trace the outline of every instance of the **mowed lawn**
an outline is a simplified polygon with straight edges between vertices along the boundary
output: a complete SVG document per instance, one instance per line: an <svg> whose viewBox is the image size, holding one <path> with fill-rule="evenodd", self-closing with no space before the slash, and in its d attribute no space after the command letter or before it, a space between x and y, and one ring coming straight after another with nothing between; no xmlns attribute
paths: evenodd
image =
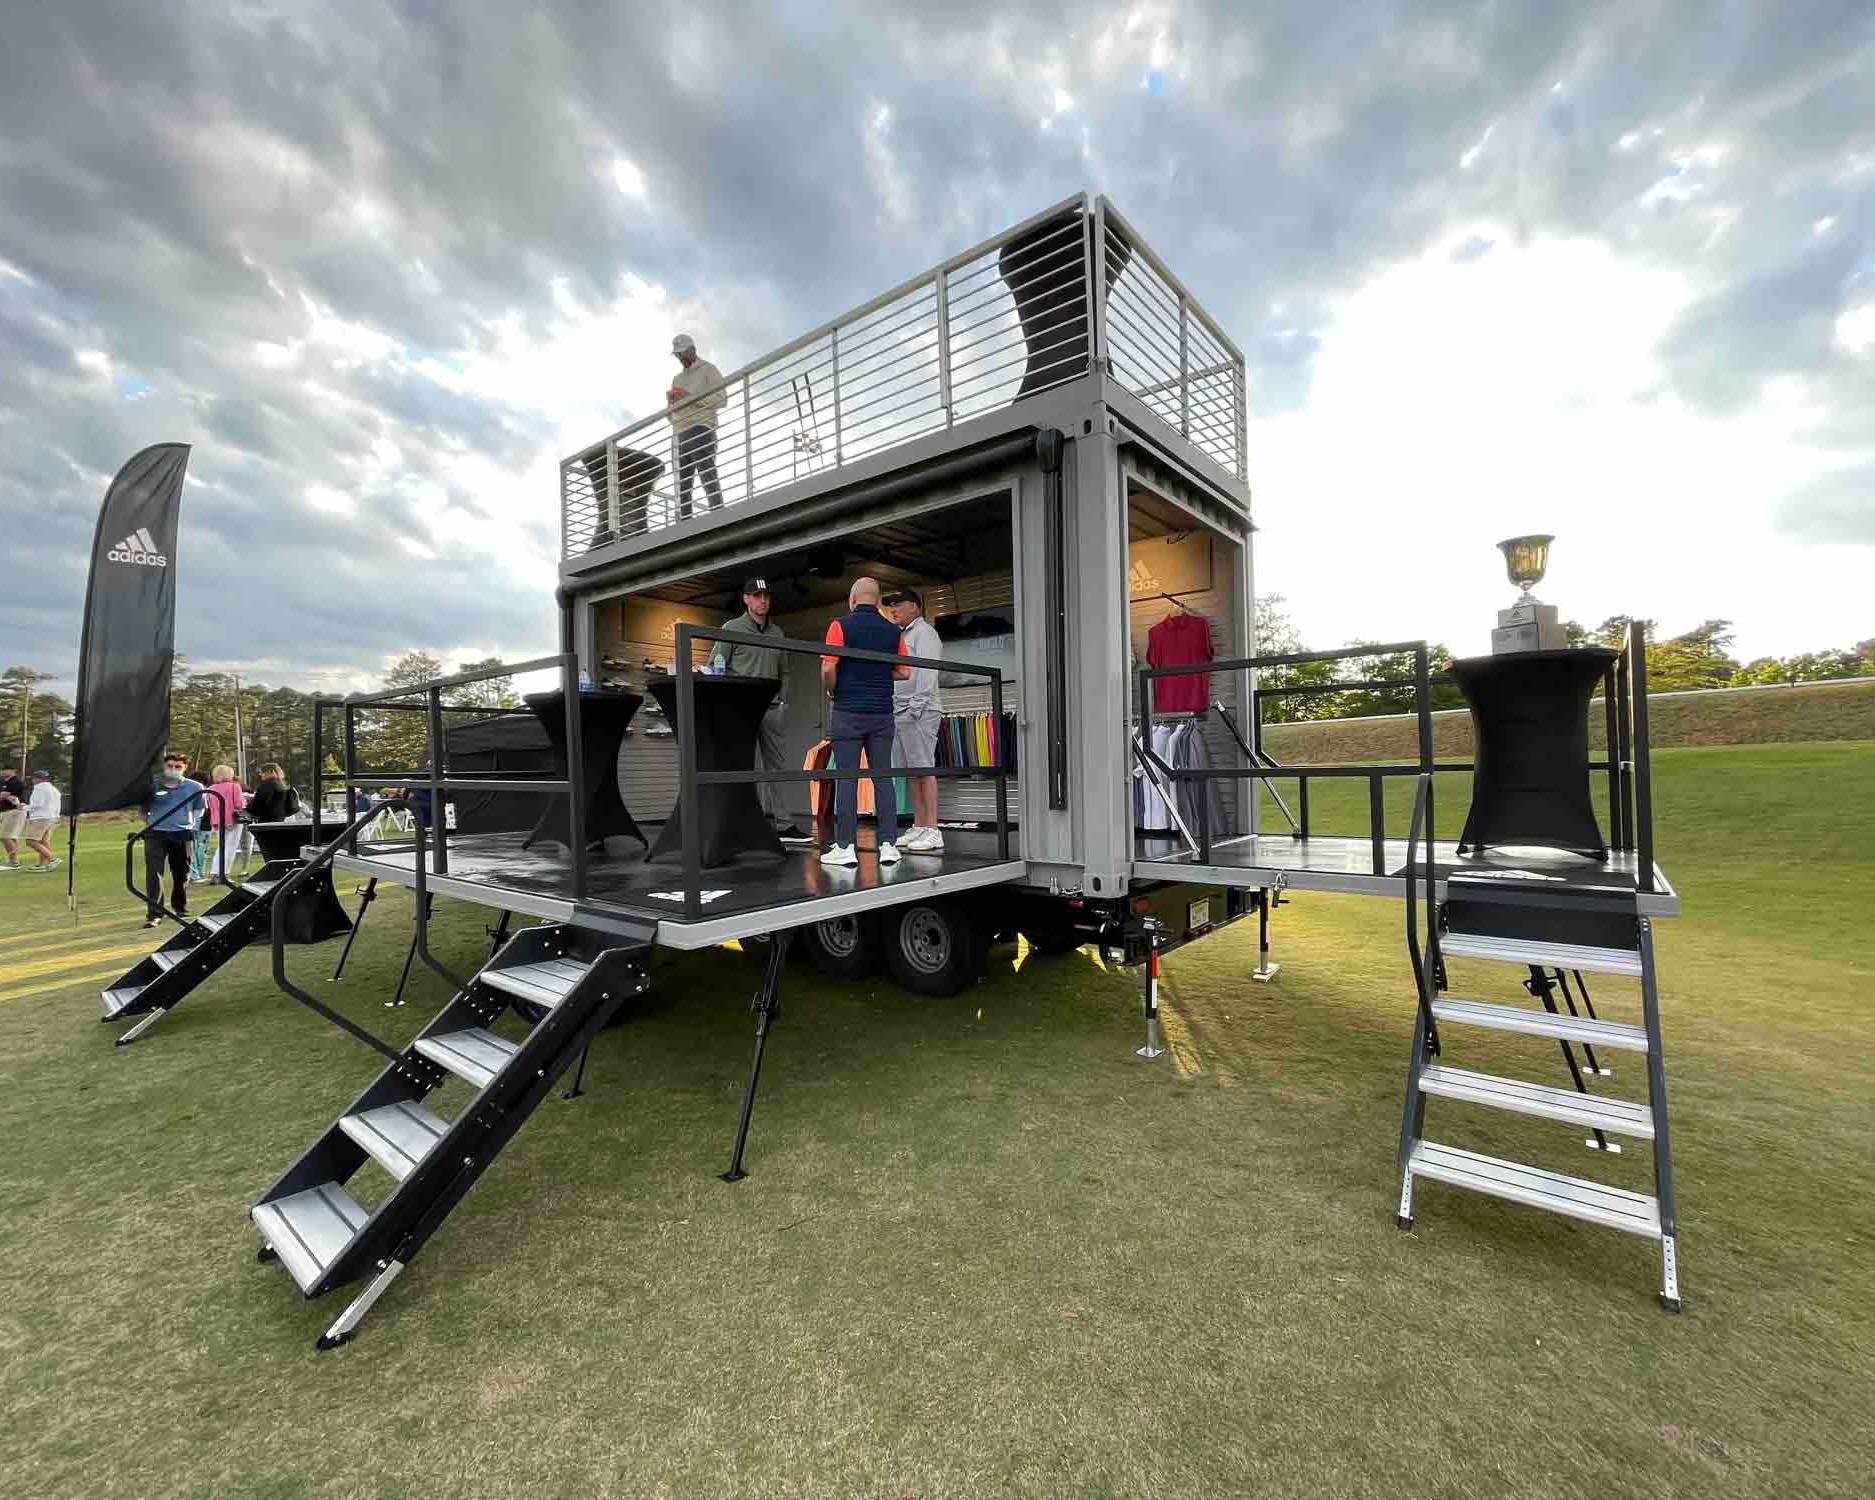
<svg viewBox="0 0 1875 1500"><path fill-rule="evenodd" d="M914 1002L883 982L839 984L791 973L755 1123L747 1182L721 1184L747 1061L754 969L729 949L660 962L652 1001L594 1048L586 1098L547 1103L341 1351L311 1349L348 1292L309 1305L277 1267L257 1265L247 1207L375 1074L373 1054L273 989L264 950L250 950L133 1047L114 1049L94 994L148 944L121 886L121 828L86 838L79 914L65 914L63 879L0 875L0 1496L1282 1495L1866 1496L1875 1467L1875 899L1875 744L1664 750L1656 758L1660 853L1688 912L1659 926L1686 1313L1659 1311L1653 1245L1440 1187L1421 1188L1415 1232L1396 1231L1394 1159L1412 1004L1398 902L1299 893L1277 915L1278 982L1254 986L1255 927L1246 923L1168 958L1163 995L1172 1056L1141 1063L1137 974L999 949L986 981L950 1002ZM411 1036L445 999L440 980L421 974L410 1007L387 1011L412 910L400 892L374 907L343 982L327 983L338 944L289 950L294 971L322 998L395 1042ZM1432 1101L1430 1136L1646 1189L1646 1150L1598 1158L1571 1129ZM1562 1082L1554 1047L1491 1033L1447 1036L1453 1063ZM438 950L467 967L486 949L483 910L441 903ZM1458 993L1515 999L1510 970L1454 965ZM1632 986L1598 984L1604 1015L1634 1015ZM1613 1089L1638 1098L1643 1069L1620 1053ZM1442 826L1462 808L1463 786L1443 781Z"/></svg>

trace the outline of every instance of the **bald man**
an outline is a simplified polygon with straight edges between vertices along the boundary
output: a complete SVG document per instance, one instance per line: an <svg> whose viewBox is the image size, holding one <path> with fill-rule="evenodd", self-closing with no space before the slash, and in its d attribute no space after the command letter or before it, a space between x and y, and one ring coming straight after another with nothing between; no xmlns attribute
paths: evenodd
<svg viewBox="0 0 1875 1500"><path fill-rule="evenodd" d="M891 770L894 735L893 680L910 676L910 667L822 657L821 682L833 701L829 731L835 769L858 769L862 750L874 773ZM849 612L829 625L825 639L827 645L903 656L908 654L901 632L880 610L881 586L871 577L860 577L849 590ZM820 857L823 865L856 866L858 782L850 779L835 785L836 832L834 845ZM892 780L877 774L872 777L878 833L878 861L882 866L898 862L896 799Z"/></svg>

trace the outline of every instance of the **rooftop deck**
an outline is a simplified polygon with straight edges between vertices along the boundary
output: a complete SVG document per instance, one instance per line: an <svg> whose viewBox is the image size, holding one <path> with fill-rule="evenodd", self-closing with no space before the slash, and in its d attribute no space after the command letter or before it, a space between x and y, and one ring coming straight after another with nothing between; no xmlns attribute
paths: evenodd
<svg viewBox="0 0 1875 1500"><path fill-rule="evenodd" d="M1237 481L1246 479L1244 365L1235 346L1105 198L1081 194L1061 202L725 376L716 417L713 480L725 510L809 478L823 476L1096 373L1134 399L1173 436ZM710 512L712 472L678 448L678 436L709 398L655 412L561 461L562 558L662 530Z"/></svg>

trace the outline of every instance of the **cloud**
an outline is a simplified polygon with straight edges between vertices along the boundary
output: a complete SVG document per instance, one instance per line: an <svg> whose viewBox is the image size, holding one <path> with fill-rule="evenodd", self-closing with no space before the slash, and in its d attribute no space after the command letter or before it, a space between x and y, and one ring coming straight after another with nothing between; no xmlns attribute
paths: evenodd
<svg viewBox="0 0 1875 1500"><path fill-rule="evenodd" d="M550 0L524 7L439 7L346 0L319 7L66 0L13 15L0 77L0 510L19 539L0 616L8 658L69 671L94 509L112 470L150 440L194 444L180 571L179 644L192 659L278 662L280 674L360 682L412 645L456 659L552 646L557 458L657 405L678 326L727 370L1084 185L1109 192L1247 354L1270 582L1337 635L1345 572L1282 541L1298 509L1358 521L1387 553L1461 482L1469 498L1445 524L1490 529L1496 497L1627 496L1610 519L1646 517L1646 535L1681 535L1719 493L1744 532L1828 572L1855 526L1814 498L1875 454L1875 140L1867 125L1875 23L1866 5L1516 4L1427 3L1405 12L1313 4L913 5L667 8ZM1735 589L1742 644L1798 628L1814 590L1780 597L1717 557L1701 587ZM1400 455L1393 468L1348 466L1336 447Z"/></svg>

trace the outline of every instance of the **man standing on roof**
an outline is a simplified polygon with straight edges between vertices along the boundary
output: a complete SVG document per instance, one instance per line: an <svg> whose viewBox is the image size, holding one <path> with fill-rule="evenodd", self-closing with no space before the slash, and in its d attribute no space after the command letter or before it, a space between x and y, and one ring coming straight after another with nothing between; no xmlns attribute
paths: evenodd
<svg viewBox="0 0 1875 1500"><path fill-rule="evenodd" d="M672 352L683 367L667 391L668 418L676 432L680 519L688 519L692 513L690 497L693 476L700 478L711 510L722 506L722 495L715 462L718 414L727 403L721 372L711 362L698 358L694 341L688 334L678 334L672 340Z"/></svg>
<svg viewBox="0 0 1875 1500"><path fill-rule="evenodd" d="M776 679L778 688L757 729L755 769L773 771L788 770L785 754L786 681L780 651L764 643L766 639L780 638L782 631L771 622L772 597L767 579L757 576L746 579L742 592L744 613L725 622L722 630L751 639L717 642L708 665L728 675ZM757 786L761 805L780 838L799 838L802 833L786 809L782 786L763 782Z"/></svg>
<svg viewBox="0 0 1875 1500"><path fill-rule="evenodd" d="M829 731L835 769L858 769L862 750L872 772L889 772L893 763L893 680L910 677L910 667L822 656L820 679L833 700ZM898 628L879 612L880 586L874 578L861 577L850 587L849 612L829 625L824 642L831 646L901 655L909 654ZM821 863L836 866L856 866L858 787L856 779L835 782L836 835L834 845L821 856ZM883 866L898 862L895 788L889 778L876 774L872 777L878 834L878 863Z"/></svg>
<svg viewBox="0 0 1875 1500"><path fill-rule="evenodd" d="M934 766L939 718L937 668L912 667L908 678L894 682L895 755L900 766ZM933 776L910 777L908 789L914 826L898 843L903 852L937 854L943 851L943 837L937 826L937 778ZM924 616L921 593L905 588L883 600L898 625L907 656L936 659L942 656L942 641Z"/></svg>

